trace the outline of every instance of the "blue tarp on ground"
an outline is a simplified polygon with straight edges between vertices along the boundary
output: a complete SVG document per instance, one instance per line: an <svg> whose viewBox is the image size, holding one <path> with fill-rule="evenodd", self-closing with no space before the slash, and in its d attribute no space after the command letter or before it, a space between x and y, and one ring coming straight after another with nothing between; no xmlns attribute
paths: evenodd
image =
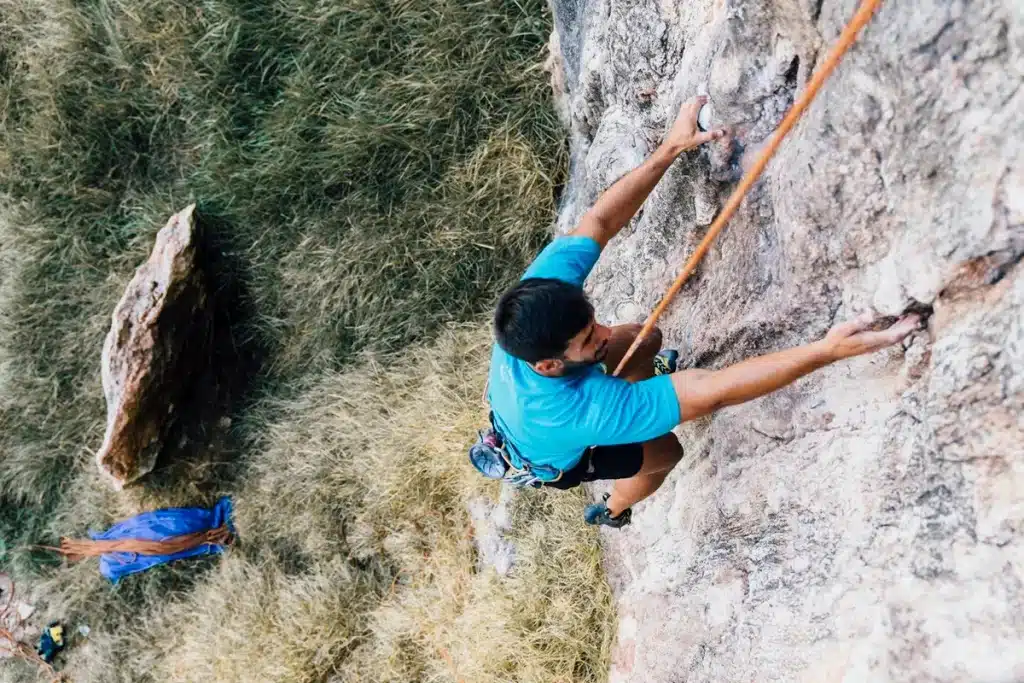
<svg viewBox="0 0 1024 683"><path fill-rule="evenodd" d="M88 532L92 540L115 540L136 539L152 541L166 540L170 537L210 530L226 524L234 536L234 529L231 523L231 500L224 496L212 509L202 508L174 508L151 511L120 522L102 533ZM116 552L103 554L100 559L100 571L106 578L115 583L124 576L146 570L156 565L191 557L222 553L225 547L218 544L205 544L196 548L167 555L143 555L127 552Z"/></svg>

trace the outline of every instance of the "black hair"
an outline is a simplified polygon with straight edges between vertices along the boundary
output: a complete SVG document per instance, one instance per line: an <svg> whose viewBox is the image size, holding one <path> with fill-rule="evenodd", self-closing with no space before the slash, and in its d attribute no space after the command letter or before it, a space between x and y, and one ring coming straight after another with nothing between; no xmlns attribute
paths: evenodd
<svg viewBox="0 0 1024 683"><path fill-rule="evenodd" d="M510 355L531 363L546 359L559 358L566 350L570 341L588 325L593 317L593 308L581 288L561 280L545 278L529 278L521 281L502 296L497 306L494 318L495 332L498 344Z"/></svg>

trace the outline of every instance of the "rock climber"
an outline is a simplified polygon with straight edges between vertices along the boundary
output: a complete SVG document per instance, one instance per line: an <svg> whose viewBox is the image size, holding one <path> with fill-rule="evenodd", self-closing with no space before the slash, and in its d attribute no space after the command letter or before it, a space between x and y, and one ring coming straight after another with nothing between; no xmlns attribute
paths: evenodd
<svg viewBox="0 0 1024 683"><path fill-rule="evenodd" d="M676 352L660 352L662 334L656 329L645 339L619 377L610 376L639 332L640 325L606 326L598 322L581 286L607 244L633 216L676 158L706 143L726 137L725 130L698 131L697 114L707 98L697 97L685 103L663 142L645 162L612 185L584 215L575 231L553 240L530 265L522 279L501 297L493 319L497 343L493 349L487 388L493 426L515 466L548 473L543 485L566 490L587 481L616 480L610 494L584 510L586 523L619 528L630 523L632 506L655 492L684 454L680 443L671 430L680 423L766 395L819 368L846 358L876 351L901 341L920 325L916 315L905 316L887 329L873 332L871 315L835 326L819 341L747 360L720 370L686 369L675 371Z"/></svg>

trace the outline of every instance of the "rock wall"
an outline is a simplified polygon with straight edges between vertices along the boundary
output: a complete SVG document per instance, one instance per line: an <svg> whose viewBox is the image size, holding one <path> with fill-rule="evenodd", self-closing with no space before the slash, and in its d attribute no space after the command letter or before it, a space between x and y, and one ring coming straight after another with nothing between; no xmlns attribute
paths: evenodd
<svg viewBox="0 0 1024 683"><path fill-rule="evenodd" d="M680 428L687 457L654 498L638 506L631 529L604 533L606 565L618 600L620 623L611 681L1024 681L1024 265L1024 57L1024 7L1019 0L887 0L660 324L687 364L712 368L819 337L833 324L868 308L889 316L913 307L933 307L928 327L903 347L834 366L774 395ZM653 150L684 99L709 93L719 122L736 126L735 150L705 149L675 163L634 221L612 244L587 284L601 319L610 323L641 322L659 299L749 163L856 8L854 0L687 0L554 0L553 80L570 136L571 168L556 227L568 231L599 193Z"/></svg>

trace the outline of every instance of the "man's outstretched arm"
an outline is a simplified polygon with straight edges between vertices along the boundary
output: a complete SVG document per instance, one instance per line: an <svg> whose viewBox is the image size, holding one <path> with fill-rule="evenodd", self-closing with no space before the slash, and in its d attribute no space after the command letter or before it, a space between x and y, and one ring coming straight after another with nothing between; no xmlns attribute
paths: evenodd
<svg viewBox="0 0 1024 683"><path fill-rule="evenodd" d="M683 104L677 119L661 145L642 165L625 175L609 188L583 217L579 225L571 234L591 237L603 248L635 214L669 167L678 156L707 142L723 137L726 133L722 129L705 132L697 131L697 114L708 98L701 96L692 99Z"/></svg>
<svg viewBox="0 0 1024 683"><path fill-rule="evenodd" d="M682 421L691 420L711 413L721 408L746 402L780 389L809 373L839 360L876 351L901 341L919 326L920 318L916 315L908 315L884 331L866 331L872 322L872 316L865 315L852 322L837 325L820 341L747 360L717 371L699 370L686 370L672 374L672 382L679 402Z"/></svg>

